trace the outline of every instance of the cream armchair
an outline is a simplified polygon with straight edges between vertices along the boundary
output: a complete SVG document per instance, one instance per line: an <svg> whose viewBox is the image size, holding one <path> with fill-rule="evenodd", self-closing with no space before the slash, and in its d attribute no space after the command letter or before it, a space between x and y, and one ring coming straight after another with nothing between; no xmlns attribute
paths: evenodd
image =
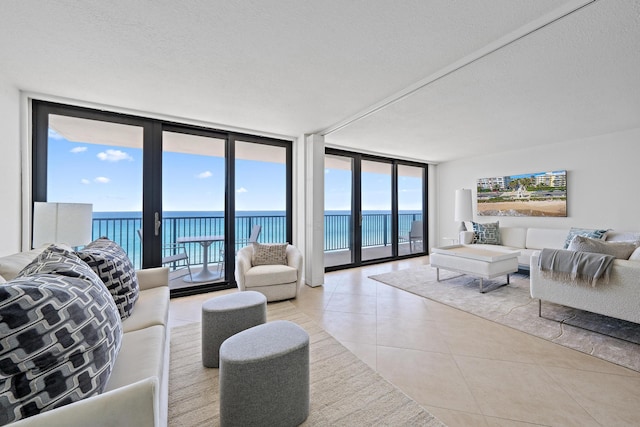
<svg viewBox="0 0 640 427"><path fill-rule="evenodd" d="M265 295L268 301L276 301L290 299L296 297L301 280L303 259L300 251L294 246L288 245L286 249L286 265L279 264L271 265L252 265L253 246L248 246L243 248L238 251L236 258L235 278L240 291L250 290L259 292Z"/></svg>

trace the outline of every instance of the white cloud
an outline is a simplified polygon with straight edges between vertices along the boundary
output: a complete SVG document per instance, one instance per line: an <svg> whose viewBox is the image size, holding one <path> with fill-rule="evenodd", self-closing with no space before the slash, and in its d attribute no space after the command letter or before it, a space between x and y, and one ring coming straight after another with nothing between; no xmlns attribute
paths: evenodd
<svg viewBox="0 0 640 427"><path fill-rule="evenodd" d="M86 185L90 184L90 181L87 179L83 178L82 180L81 178L81 183Z"/></svg>
<svg viewBox="0 0 640 427"><path fill-rule="evenodd" d="M48 131L48 138L56 140L62 140L63 138L62 136L57 133L54 129L49 128Z"/></svg>
<svg viewBox="0 0 640 427"><path fill-rule="evenodd" d="M206 171L197 175L196 174L197 178L202 179L208 178L212 176L212 173L210 171Z"/></svg>
<svg viewBox="0 0 640 427"><path fill-rule="evenodd" d="M105 184L110 182L110 179L106 177L97 177L93 180L98 183L103 183Z"/></svg>
<svg viewBox="0 0 640 427"><path fill-rule="evenodd" d="M122 160L126 160L133 161L133 158L128 154L120 150L115 150L109 149L104 152L100 152L97 156L100 160L112 162L117 162Z"/></svg>
<svg viewBox="0 0 640 427"><path fill-rule="evenodd" d="M81 146L79 147L75 147L70 150L71 153L79 153L87 151L87 147Z"/></svg>
<svg viewBox="0 0 640 427"><path fill-rule="evenodd" d="M235 191L237 191L237 193L245 193L249 191L246 189L247 188L241 187Z"/></svg>

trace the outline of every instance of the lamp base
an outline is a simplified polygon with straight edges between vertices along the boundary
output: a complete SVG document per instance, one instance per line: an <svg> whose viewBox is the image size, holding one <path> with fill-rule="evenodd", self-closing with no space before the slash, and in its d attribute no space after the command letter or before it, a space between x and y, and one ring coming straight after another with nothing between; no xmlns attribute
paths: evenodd
<svg viewBox="0 0 640 427"><path fill-rule="evenodd" d="M460 224L459 229L458 228L459 233L462 232L467 231L464 221L463 220Z"/></svg>

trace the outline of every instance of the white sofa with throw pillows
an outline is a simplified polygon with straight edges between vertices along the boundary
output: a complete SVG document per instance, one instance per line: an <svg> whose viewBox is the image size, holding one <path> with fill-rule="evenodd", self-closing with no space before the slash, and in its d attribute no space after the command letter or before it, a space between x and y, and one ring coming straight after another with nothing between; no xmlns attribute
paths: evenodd
<svg viewBox="0 0 640 427"><path fill-rule="evenodd" d="M555 229L512 227L499 227L499 222L482 224L476 223L469 224L477 231L466 231L459 233L462 244L500 245L506 249L520 250L519 267L530 269L530 294L534 298L633 322L640 324L640 232L632 232L603 229L587 229L583 228ZM540 261L543 251L556 250L550 255L575 259L580 263L586 262L586 256L603 255L598 261L608 266L600 280L580 280L576 272L557 274L551 271L545 271Z"/></svg>
<svg viewBox="0 0 640 427"><path fill-rule="evenodd" d="M240 249L237 253L235 275L237 285L240 291L256 291L264 294L268 302L296 298L301 280L303 260L302 255L298 248L287 243L277 244L266 244L255 242L250 245Z"/></svg>
<svg viewBox="0 0 640 427"><path fill-rule="evenodd" d="M31 426L165 426L167 421L169 349L168 311L169 307L168 268L158 268L135 271L124 250L108 239L100 238L76 252L61 245L52 245L0 258L0 420L0 425Z"/></svg>

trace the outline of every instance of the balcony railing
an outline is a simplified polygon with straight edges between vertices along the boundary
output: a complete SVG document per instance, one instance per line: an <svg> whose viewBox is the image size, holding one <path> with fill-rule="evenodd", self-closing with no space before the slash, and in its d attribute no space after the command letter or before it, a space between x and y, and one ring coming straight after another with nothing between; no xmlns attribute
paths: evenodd
<svg viewBox="0 0 640 427"><path fill-rule="evenodd" d="M106 237L116 242L127 252L136 269L141 267L142 244L137 231L142 228L142 218L93 218L93 238ZM175 243L177 238L187 236L224 235L224 217L185 216L164 218L162 225L162 245L166 246ZM281 215L257 215L255 216L238 216L235 220L237 251L249 237L252 225L258 224L262 226L259 242L284 242L286 238L286 218ZM350 214L326 214L324 219L325 231L324 251L348 250L353 247L352 221ZM391 215L383 213L363 214L362 223L362 247L383 246L391 245ZM191 265L203 264L201 245L197 243L190 243L185 245ZM408 232L413 221L423 219L421 214L413 213L409 214L399 214L399 234ZM209 251L209 263L222 262L221 256L222 242L215 242Z"/></svg>

